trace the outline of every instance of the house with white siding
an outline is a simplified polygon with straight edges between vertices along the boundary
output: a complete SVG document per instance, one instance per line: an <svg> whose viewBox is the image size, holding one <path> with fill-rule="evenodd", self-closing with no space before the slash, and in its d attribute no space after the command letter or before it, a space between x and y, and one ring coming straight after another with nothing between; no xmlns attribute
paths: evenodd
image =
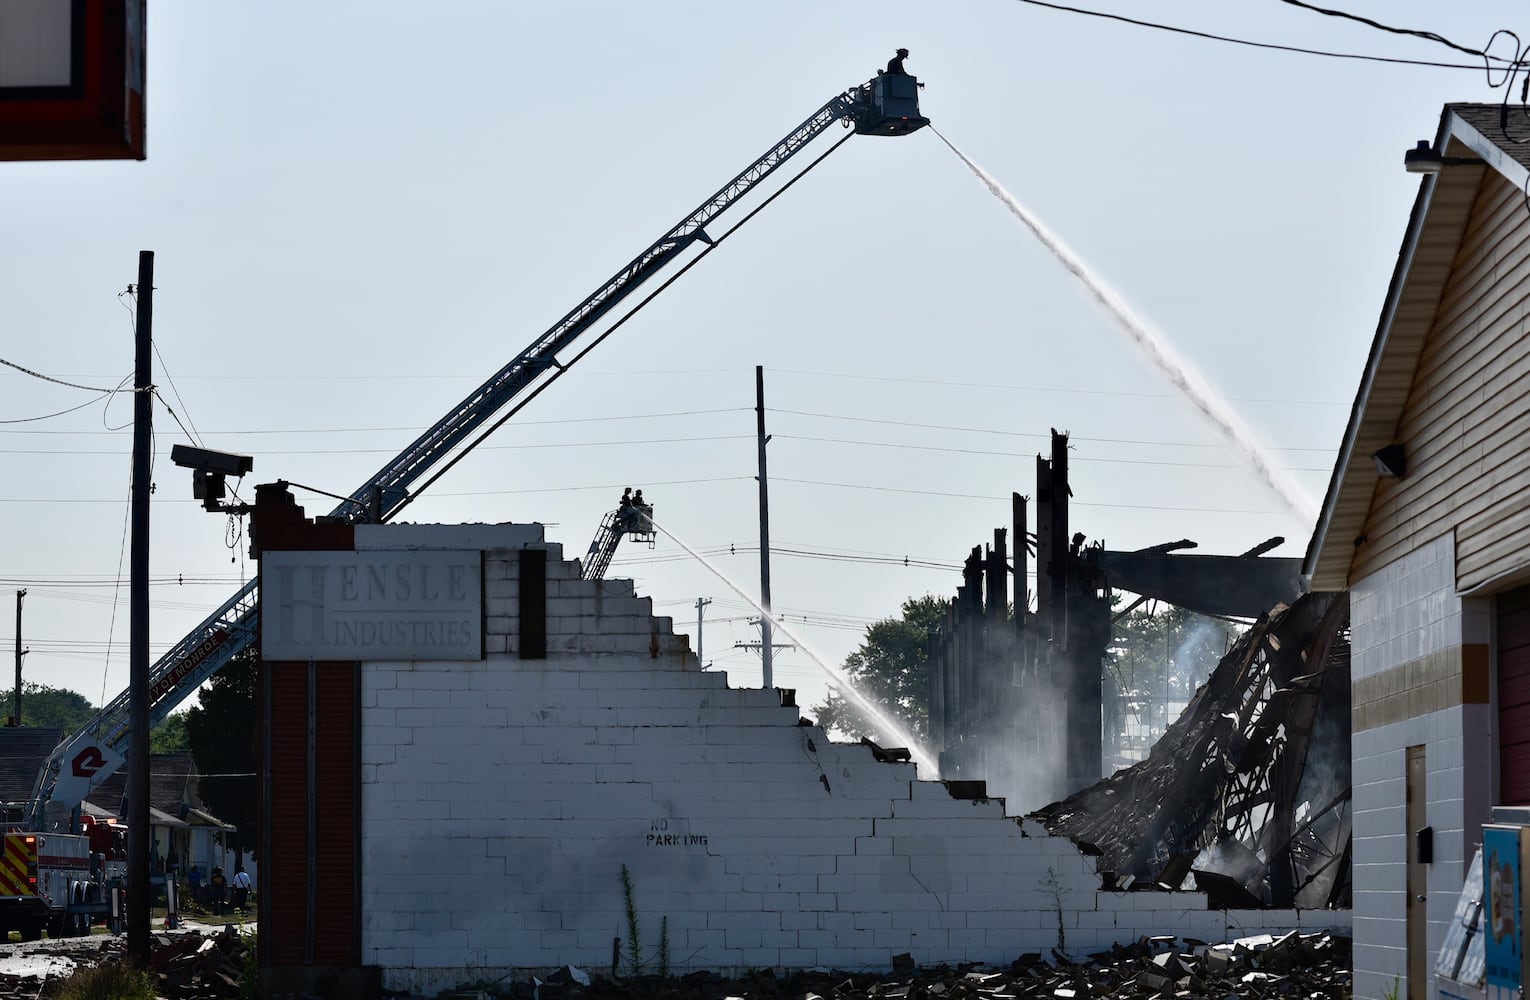
<svg viewBox="0 0 1530 1000"><path fill-rule="evenodd" d="M1524 111L1499 105L1446 105L1433 143L1409 154L1410 167L1424 172L1304 569L1311 591L1350 591L1352 620L1353 894L1355 996L1381 998L1400 985L1409 1000L1433 996L1432 969L1484 822L1495 804L1530 804L1530 338L1526 338L1530 281L1530 120Z"/></svg>

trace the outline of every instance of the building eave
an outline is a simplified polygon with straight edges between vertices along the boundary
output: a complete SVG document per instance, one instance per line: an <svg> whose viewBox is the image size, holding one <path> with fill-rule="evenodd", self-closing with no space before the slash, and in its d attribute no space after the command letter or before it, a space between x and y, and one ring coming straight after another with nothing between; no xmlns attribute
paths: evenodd
<svg viewBox="0 0 1530 1000"><path fill-rule="evenodd" d="M1517 186L1527 182L1526 168L1459 115L1453 105L1444 109L1434 147L1448 157L1459 158L1475 155L1484 165L1452 164L1422 178L1330 482L1303 563L1304 584L1311 592L1348 590L1355 553L1365 543L1365 527L1379 477L1370 456L1392 442L1409 397L1412 382L1481 184L1489 167Z"/></svg>

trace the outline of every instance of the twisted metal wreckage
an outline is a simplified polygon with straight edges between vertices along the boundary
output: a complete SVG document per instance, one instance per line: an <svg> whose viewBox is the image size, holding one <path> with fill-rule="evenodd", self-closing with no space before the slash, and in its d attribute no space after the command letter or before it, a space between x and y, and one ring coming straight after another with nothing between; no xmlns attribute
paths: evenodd
<svg viewBox="0 0 1530 1000"><path fill-rule="evenodd" d="M1213 905L1235 907L1349 907L1351 824L1348 595L1300 594L1297 559L1260 558L1278 538L1234 557L1177 554L1194 543L1178 542L1133 552L1111 552L1068 531L1067 436L1054 431L1051 459L1037 460L1036 607L1031 611L1022 589L1010 615L1005 578L1026 579L1027 546L1017 544L1011 569L1001 528L986 555L975 548L941 634L931 637L929 663L929 730L945 778L986 780L989 793L1009 797L1014 805L1051 802L1033 813L1048 829L1101 856L1100 869L1120 887L1194 887L1209 894ZM1256 619L1144 760L1104 778L1101 677L1114 619L1113 588L1209 614ZM1029 538L1026 500L1015 495L1013 529L1017 539Z"/></svg>
<svg viewBox="0 0 1530 1000"><path fill-rule="evenodd" d="M1348 599L1346 594L1310 594L1275 609L1248 630L1145 759L1038 812L1048 829L1100 852L1102 870L1112 871L1123 888L1140 881L1178 888L1190 879L1218 905L1317 908L1350 906L1351 816L1350 808Z"/></svg>

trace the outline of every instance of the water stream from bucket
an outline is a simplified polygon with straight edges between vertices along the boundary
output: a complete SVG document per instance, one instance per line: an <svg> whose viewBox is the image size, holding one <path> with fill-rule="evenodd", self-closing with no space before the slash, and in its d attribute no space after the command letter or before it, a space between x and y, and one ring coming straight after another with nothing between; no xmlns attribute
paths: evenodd
<svg viewBox="0 0 1530 1000"><path fill-rule="evenodd" d="M1154 331L1066 245L990 175L932 126L932 130L992 193L1014 214L1069 272L1079 279L1118 325L1164 375L1221 434L1231 441L1254 471L1292 513L1310 523L1316 521L1317 509L1310 497L1281 470L1272 465L1261 446L1221 398L1206 385L1205 380Z"/></svg>
<svg viewBox="0 0 1530 1000"><path fill-rule="evenodd" d="M779 619L765 610L759 603L717 567L670 531L650 519L650 525L682 548L764 617L768 618L772 625L801 649L827 674L836 687L878 730L879 734L908 749L913 760L925 773L921 776L928 779L939 779L938 764L905 728L890 718L859 691L849 676L831 665Z"/></svg>

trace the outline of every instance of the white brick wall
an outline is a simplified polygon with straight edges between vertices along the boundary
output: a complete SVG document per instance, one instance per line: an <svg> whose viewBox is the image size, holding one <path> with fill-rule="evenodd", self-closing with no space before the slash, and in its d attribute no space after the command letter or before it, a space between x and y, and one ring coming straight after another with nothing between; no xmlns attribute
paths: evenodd
<svg viewBox="0 0 1530 1000"><path fill-rule="evenodd" d="M1428 866L1427 913L1428 965L1431 969L1450 919L1491 798L1491 735L1496 729L1489 705L1463 705L1352 734L1354 864L1353 901L1355 997L1381 998L1398 977L1407 980L1405 921L1406 863L1411 835L1405 823L1405 749L1410 746L1425 746L1427 821L1434 830L1435 862ZM1454 540L1447 534L1353 585L1351 592L1352 679L1358 680L1460 645L1489 642L1491 616L1483 602L1464 601L1456 595Z"/></svg>
<svg viewBox="0 0 1530 1000"><path fill-rule="evenodd" d="M504 652L515 615L514 543L486 553L491 651L484 663L370 663L363 666L363 961L384 967L388 987L431 993L469 979L568 964L608 968L613 938L629 936L619 872L628 866L647 965L654 968L662 918L667 920L672 970L826 966L844 969L886 969L904 951L920 963L1009 962L1024 951L1091 951L1149 933L1176 933L1216 940L1253 928L1347 925L1347 914L1207 912L1203 896L1187 893L1104 893L1089 858L1032 822L1006 817L998 800L953 800L942 784L917 780L914 765L877 763L866 746L834 744L771 691L728 689L725 676L700 671L681 637L623 582L579 582L570 562L550 561L549 610L549 659L524 661Z"/></svg>
<svg viewBox="0 0 1530 1000"><path fill-rule="evenodd" d="M1462 642L1462 601L1456 594L1454 542L1452 536L1445 535L1410 552L1401 559L1354 583L1350 591L1352 641L1351 680L1359 680L1398 665L1457 646Z"/></svg>

